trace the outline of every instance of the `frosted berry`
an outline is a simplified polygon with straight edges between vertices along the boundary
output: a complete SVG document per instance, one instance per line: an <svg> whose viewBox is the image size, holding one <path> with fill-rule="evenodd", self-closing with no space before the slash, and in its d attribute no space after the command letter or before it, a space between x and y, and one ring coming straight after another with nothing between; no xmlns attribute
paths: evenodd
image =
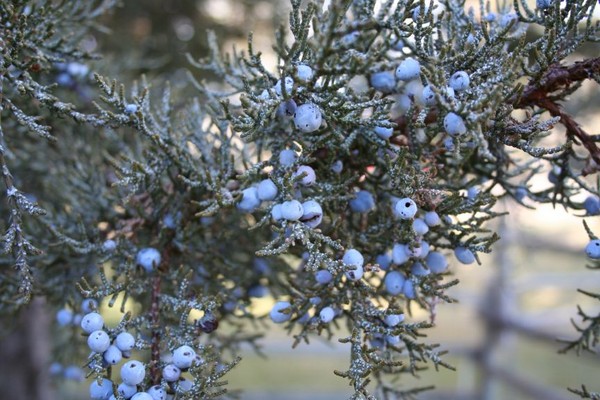
<svg viewBox="0 0 600 400"><path fill-rule="evenodd" d="M137 112L138 110L138 106L135 104L127 104L124 110L126 114L133 114Z"/></svg>
<svg viewBox="0 0 600 400"><path fill-rule="evenodd" d="M316 228L322 221L323 216L323 212L321 206L316 201L312 200L308 200L302 204L303 214L300 220L302 222L306 225L312 228Z"/></svg>
<svg viewBox="0 0 600 400"><path fill-rule="evenodd" d="M395 74L396 78L400 80L406 81L418 78L420 74L420 63L413 58L409 57L404 60L400 63L396 69Z"/></svg>
<svg viewBox="0 0 600 400"><path fill-rule="evenodd" d="M417 205L412 199L408 198L404 198L397 201L394 208L395 214L402 219L410 219L414 217L417 212Z"/></svg>
<svg viewBox="0 0 600 400"><path fill-rule="evenodd" d="M278 189L274 182L270 179L265 179L260 182L257 188L257 194L259 199L263 201L267 201L274 200L278 193Z"/></svg>
<svg viewBox="0 0 600 400"><path fill-rule="evenodd" d="M403 286L406 279L400 272L396 271L391 271L386 274L384 281L385 290L391 295L397 295L403 292Z"/></svg>
<svg viewBox="0 0 600 400"><path fill-rule="evenodd" d="M426 224L430 227L434 227L439 225L441 224L441 220L438 214L434 211L428 211L424 216L424 220Z"/></svg>
<svg viewBox="0 0 600 400"><path fill-rule="evenodd" d="M413 220L412 227L414 231L417 235L422 236L426 234L429 230L429 227L424 220L420 218L415 218L417 219Z"/></svg>
<svg viewBox="0 0 600 400"><path fill-rule="evenodd" d="M291 314L282 311L291 307L290 303L286 301L278 301L273 307L269 315L272 321L276 323L282 323L287 321L291 318Z"/></svg>
<svg viewBox="0 0 600 400"><path fill-rule="evenodd" d="M583 205L588 215L599 215L600 213L600 199L596 196L590 196L585 199Z"/></svg>
<svg viewBox="0 0 600 400"><path fill-rule="evenodd" d="M136 264L140 266L149 273L155 268L159 266L161 261L161 254L157 249L149 247L142 249L137 253L136 258Z"/></svg>
<svg viewBox="0 0 600 400"><path fill-rule="evenodd" d="M323 285L327 284L331 282L333 278L332 274L327 270L319 270L315 272L315 279L319 284Z"/></svg>
<svg viewBox="0 0 600 400"><path fill-rule="evenodd" d="M96 331L101 330L104 324L103 318L100 314L95 312L92 312L85 315L82 319L80 325L84 332L89 333Z"/></svg>
<svg viewBox="0 0 600 400"><path fill-rule="evenodd" d="M117 243L113 240L110 239L105 241L104 242L102 245L102 250L109 253L114 251L116 249L117 245Z"/></svg>
<svg viewBox="0 0 600 400"><path fill-rule="evenodd" d="M390 314L385 316L384 321L388 327L394 327L403 322L405 318L404 314Z"/></svg>
<svg viewBox="0 0 600 400"><path fill-rule="evenodd" d="M63 373L64 370L62 364L58 362L53 362L50 366L48 371L51 376L57 376Z"/></svg>
<svg viewBox="0 0 600 400"><path fill-rule="evenodd" d="M345 252L343 259L344 264L349 265L358 265L363 266L364 262L364 258L360 252L354 249L350 249Z"/></svg>
<svg viewBox="0 0 600 400"><path fill-rule="evenodd" d="M428 254L425 260L427 265L432 273L441 273L445 272L448 266L448 262L445 256L441 253L433 251Z"/></svg>
<svg viewBox="0 0 600 400"><path fill-rule="evenodd" d="M187 392L191 390L193 386L193 382L191 380L187 379L183 379L179 381L178 388L180 392Z"/></svg>
<svg viewBox="0 0 600 400"><path fill-rule="evenodd" d="M385 338L386 342L391 345L394 346L400 344L401 340L399 335L386 335Z"/></svg>
<svg viewBox="0 0 600 400"><path fill-rule="evenodd" d="M546 9L550 7L552 3L550 2L553 0L536 0L536 7L539 9Z"/></svg>
<svg viewBox="0 0 600 400"><path fill-rule="evenodd" d="M593 259L600 259L600 240L596 239L594 239L589 242L586 246L585 251L588 257L592 258Z"/></svg>
<svg viewBox="0 0 600 400"><path fill-rule="evenodd" d="M431 85L426 85L423 89L422 93L422 97L423 101L426 105L432 105L436 104L436 98L435 93Z"/></svg>
<svg viewBox="0 0 600 400"><path fill-rule="evenodd" d="M298 64L296 68L296 76L300 81L307 82L311 81L314 75L313 69L309 66L304 64Z"/></svg>
<svg viewBox="0 0 600 400"><path fill-rule="evenodd" d="M460 91L465 90L469 87L470 83L470 79L468 74L464 71L456 71L450 78L449 82L449 86L453 88L456 91Z"/></svg>
<svg viewBox="0 0 600 400"><path fill-rule="evenodd" d="M278 221L282 219L283 219L282 213L281 210L281 204L276 204L272 207L271 212L271 216L274 221Z"/></svg>
<svg viewBox="0 0 600 400"><path fill-rule="evenodd" d="M421 262L414 262L412 266L411 267L411 274L415 276L424 276L429 275L431 271L424 266Z"/></svg>
<svg viewBox="0 0 600 400"><path fill-rule="evenodd" d="M465 134L467 131L466 126L462 117L452 112L450 112L445 116L443 124L444 124L444 128L447 133L452 136L459 136Z"/></svg>
<svg viewBox="0 0 600 400"><path fill-rule="evenodd" d="M117 336L115 340L115 344L117 348L123 352L127 351L131 351L134 348L135 344L135 338L130 333L126 332L122 332L117 335Z"/></svg>
<svg viewBox="0 0 600 400"><path fill-rule="evenodd" d="M328 323L332 321L333 320L335 316L335 312L332 307L325 307L320 311L319 316L320 320L324 323Z"/></svg>
<svg viewBox="0 0 600 400"><path fill-rule="evenodd" d="M242 197L240 201L237 205L237 208L245 212L251 212L260 206L261 201L259 197L257 187L251 187L243 190L242 193Z"/></svg>
<svg viewBox="0 0 600 400"><path fill-rule="evenodd" d="M282 166L287 167L293 165L296 159L296 154L293 150L289 149L284 149L286 150L282 150L279 154L279 162Z"/></svg>
<svg viewBox="0 0 600 400"><path fill-rule="evenodd" d="M402 290L402 293L403 291L405 297L409 299L414 299L416 296L415 290L413 282L409 279L406 279L404 283Z"/></svg>
<svg viewBox="0 0 600 400"><path fill-rule="evenodd" d="M142 383L145 377L145 368L143 364L139 361L135 360L130 360L123 365L120 370L121 374L121 378L123 382L128 385L134 386Z"/></svg>
<svg viewBox="0 0 600 400"><path fill-rule="evenodd" d="M277 109L276 115L281 118L288 118L293 117L297 109L297 105L295 101L292 99L288 99L282 102L281 102Z"/></svg>
<svg viewBox="0 0 600 400"><path fill-rule="evenodd" d="M56 320L59 326L66 326L70 324L73 320L73 313L70 309L63 308L56 313ZM102 327L101 325L100 328Z"/></svg>
<svg viewBox="0 0 600 400"><path fill-rule="evenodd" d="M164 380L168 382L174 382L178 381L181 375L181 370L173 364L167 364L164 368L163 366L162 375Z"/></svg>
<svg viewBox="0 0 600 400"><path fill-rule="evenodd" d="M392 253L393 252L389 251L388 252L381 254L377 256L375 262L379 265L381 269L385 270L389 269L390 266L392 262Z"/></svg>
<svg viewBox="0 0 600 400"><path fill-rule="evenodd" d="M108 400L113 393L113 382L107 379L102 379L99 383L96 379L91 383L89 388L90 398L93 400Z"/></svg>
<svg viewBox="0 0 600 400"><path fill-rule="evenodd" d="M350 200L349 203L350 207L353 212L365 213L370 211L375 208L375 201L373 195L369 191L361 190L356 193L356 197Z"/></svg>
<svg viewBox="0 0 600 400"><path fill-rule="evenodd" d="M167 394L165 390L159 385L155 385L148 389L147 393L151 396L153 400L166 400L167 398Z"/></svg>
<svg viewBox="0 0 600 400"><path fill-rule="evenodd" d="M455 247L454 253L457 260L463 264L469 265L475 262L475 257L473 253L470 249L460 246L456 248Z"/></svg>
<svg viewBox="0 0 600 400"><path fill-rule="evenodd" d="M397 265L401 265L405 263L409 260L410 256L406 250L406 244L394 244L392 251L392 257L393 263Z"/></svg>
<svg viewBox="0 0 600 400"><path fill-rule="evenodd" d="M383 139L389 139L393 134L393 128L389 127L378 126L374 128L374 131L376 135Z"/></svg>
<svg viewBox="0 0 600 400"><path fill-rule="evenodd" d="M304 176L300 179L300 183L304 186L309 186L313 185L316 181L316 174L313 168L309 166L305 165L300 165L302 166L299 166L294 175L294 177L298 177L302 175Z"/></svg>
<svg viewBox="0 0 600 400"><path fill-rule="evenodd" d="M102 353L107 350L110 345L110 339L107 333L102 330L98 330L93 332L88 336L87 343L89 348L93 351L97 353Z"/></svg>
<svg viewBox="0 0 600 400"><path fill-rule="evenodd" d="M98 307L98 303L96 300L92 299L84 299L81 305L81 310L85 313L90 313L95 311Z"/></svg>
<svg viewBox="0 0 600 400"><path fill-rule="evenodd" d="M282 218L291 221L295 221L300 219L304 213L302 205L299 201L295 200L291 200L285 202L281 204L281 214Z"/></svg>
<svg viewBox="0 0 600 400"><path fill-rule="evenodd" d="M294 117L294 121L296 128L305 133L309 133L318 130L320 126L322 121L322 117L321 112L315 104L311 103L307 103L298 107Z"/></svg>
<svg viewBox="0 0 600 400"><path fill-rule="evenodd" d="M127 399L131 398L136 392L137 394L137 386L133 385L128 385L124 383L120 383L117 388L117 392L123 397Z"/></svg>
<svg viewBox="0 0 600 400"><path fill-rule="evenodd" d="M286 75L285 80L285 89L287 96L291 95L293 89L294 83L294 79ZM283 95L282 82L281 80L278 80L274 87L274 89L277 94L277 95L281 96Z"/></svg>
<svg viewBox="0 0 600 400"><path fill-rule="evenodd" d="M153 397L149 394L146 392L138 392L130 399L133 400L153 400Z"/></svg>
<svg viewBox="0 0 600 400"><path fill-rule="evenodd" d="M63 375L65 379L80 382L84 380L85 378L85 374L83 370L78 366L74 365L68 365L64 370Z"/></svg>
<svg viewBox="0 0 600 400"><path fill-rule="evenodd" d="M384 71L375 73L370 76L370 84L374 89L384 93L388 93L392 92L395 88L396 84L396 80L393 72L389 71Z"/></svg>
<svg viewBox="0 0 600 400"><path fill-rule="evenodd" d="M175 366L181 369L185 369L191 367L193 362L196 357L196 353L192 347L186 345L182 345L173 351L173 356L172 361Z"/></svg>
<svg viewBox="0 0 600 400"><path fill-rule="evenodd" d="M115 365L119 363L121 361L122 357L122 352L114 345L110 345L106 351L104 352L103 357L106 362L111 365Z"/></svg>

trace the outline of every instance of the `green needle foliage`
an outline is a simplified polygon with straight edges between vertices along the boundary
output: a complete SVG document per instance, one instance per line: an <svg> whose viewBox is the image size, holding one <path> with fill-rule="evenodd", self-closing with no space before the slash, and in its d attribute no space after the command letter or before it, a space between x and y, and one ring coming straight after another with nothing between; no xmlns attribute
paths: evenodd
<svg viewBox="0 0 600 400"><path fill-rule="evenodd" d="M585 132L561 104L588 78L600 83L600 59L564 61L584 45L598 43L600 27L592 18L597 0L538 1L536 9L521 1L465 8L465 1L334 0L326 7L317 2L291 1L290 23L274 32L275 68L268 67L249 36L247 50L223 52L215 34L208 34L209 57L189 55L191 84L197 89L197 98L184 98L166 82L126 82L121 78L90 75L85 61L97 57L79 50L80 41L90 29L100 29L94 19L114 6L113 2L0 1L0 6L0 166L7 194L0 221L3 246L0 291L2 317L10 317L34 296L46 296L52 305L76 310L83 299L106 300L124 314L117 327L103 326L111 342L124 330L135 336L135 356L145 361L145 377L135 390L144 391L156 384L175 399L215 398L225 394L223 377L237 362L242 344L258 347L265 318L250 307L252 298L270 294L278 303L270 315L293 335L295 345L320 335L332 339L346 331L351 365L334 372L351 384L355 399L413 398L426 388L407 389L394 380L403 373L416 375L427 366L451 368L439 347L423 338L432 321L402 322L415 306L433 313L436 302L454 302L445 291L459 283L447 270L447 258L454 250L462 263L479 262L478 254L489 253L499 238L489 223L503 214L493 208L498 198L511 197L521 204L554 203L575 211L585 207L572 199L579 192L599 193L587 176L595 177L600 161L599 136ZM71 333L82 345L60 355L63 361L78 355L98 386L108 378L116 385L103 397L125 398L118 391L120 365L105 362L100 351L89 356L77 327ZM168 380L163 372L176 348L190 345L198 356L179 379ZM550 188L533 191L531 179L549 171ZM578 327L586 337L570 347L597 343L596 324L593 333ZM410 58L420 67L410 80L402 74ZM219 78L219 88L201 78L208 73ZM469 78L463 87L453 83L458 72ZM415 215L401 216L412 200L416 206ZM156 249L154 258L144 259L144 249ZM125 313L128 300L140 306Z"/></svg>

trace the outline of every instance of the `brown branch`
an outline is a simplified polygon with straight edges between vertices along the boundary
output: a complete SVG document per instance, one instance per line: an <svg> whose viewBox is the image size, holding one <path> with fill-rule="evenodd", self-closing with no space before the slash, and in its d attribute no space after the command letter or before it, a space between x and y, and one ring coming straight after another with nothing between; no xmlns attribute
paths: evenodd
<svg viewBox="0 0 600 400"><path fill-rule="evenodd" d="M593 78L596 75L600 75L600 57L577 62L569 66L553 65L544 75L540 81L530 82L525 88L519 99L512 98L511 101L515 108L522 108L536 106L546 110L554 117L560 117L562 126L565 126L567 135L573 140L578 139L581 143L588 151L591 158L600 166L600 150L594 140L578 124L571 115L562 110L561 106L549 98L550 94L559 90L569 88L573 83Z"/></svg>
<svg viewBox="0 0 600 400"><path fill-rule="evenodd" d="M161 379L161 372L159 367L160 357L160 341L161 337L160 333L159 318L160 314L159 305L160 285L161 279L159 273L153 279L150 315L151 317L151 329L152 333L151 352L150 374L152 383L155 384L159 384Z"/></svg>

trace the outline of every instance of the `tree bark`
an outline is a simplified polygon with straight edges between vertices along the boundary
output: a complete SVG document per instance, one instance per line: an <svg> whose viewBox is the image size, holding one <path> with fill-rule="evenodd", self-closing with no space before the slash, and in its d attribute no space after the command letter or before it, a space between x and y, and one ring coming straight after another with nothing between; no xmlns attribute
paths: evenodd
<svg viewBox="0 0 600 400"><path fill-rule="evenodd" d="M50 387L49 370L50 345L49 330L51 319L48 313L43 299L38 298L33 300L28 308L24 310L13 322L13 327L5 327L5 331L8 331L8 335L0 338L0 387L2 387L2 398L14 400L53 400L54 397Z"/></svg>

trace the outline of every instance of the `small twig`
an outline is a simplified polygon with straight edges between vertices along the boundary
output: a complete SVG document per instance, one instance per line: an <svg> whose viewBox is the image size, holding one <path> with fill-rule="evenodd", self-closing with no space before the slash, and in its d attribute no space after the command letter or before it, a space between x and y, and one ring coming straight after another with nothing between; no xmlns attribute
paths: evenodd
<svg viewBox="0 0 600 400"><path fill-rule="evenodd" d="M159 303L160 289L160 281L161 283L160 275L157 274L153 279L151 303L151 308L150 312L151 318L151 326L152 332L150 373L153 384L159 384L161 379L161 372L159 367L160 355L160 343L161 337L159 329L160 325L159 319L160 315Z"/></svg>

